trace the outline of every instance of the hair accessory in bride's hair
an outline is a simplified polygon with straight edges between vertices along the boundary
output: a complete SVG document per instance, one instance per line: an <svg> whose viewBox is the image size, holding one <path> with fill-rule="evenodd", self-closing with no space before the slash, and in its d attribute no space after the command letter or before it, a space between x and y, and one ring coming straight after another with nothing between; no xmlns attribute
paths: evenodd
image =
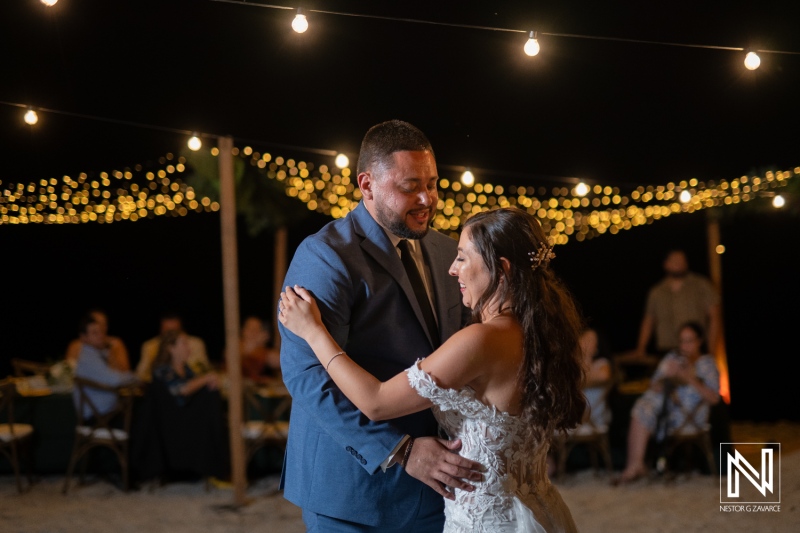
<svg viewBox="0 0 800 533"><path fill-rule="evenodd" d="M528 252L528 255L531 262L531 269L534 271L540 266L548 264L550 260L556 257L556 255L553 251L553 247L543 242L541 242L535 251Z"/></svg>

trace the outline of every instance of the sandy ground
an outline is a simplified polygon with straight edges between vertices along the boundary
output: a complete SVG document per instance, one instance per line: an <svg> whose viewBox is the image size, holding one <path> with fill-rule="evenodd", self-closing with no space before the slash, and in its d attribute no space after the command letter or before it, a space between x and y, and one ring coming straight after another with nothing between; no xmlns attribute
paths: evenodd
<svg viewBox="0 0 800 533"><path fill-rule="evenodd" d="M230 490L213 488L207 491L204 483L166 485L151 492L146 488L125 494L113 485L100 481L73 489L67 497L60 493L63 477L41 478L27 493L17 494L12 476L0 477L0 530L4 533L53 533L163 532L177 533L202 531L206 533L304 532L299 509L285 500L277 489L277 477L264 478L253 484L247 492L252 502L240 509L231 511L232 494ZM584 533L697 532L727 531L792 532L800 530L800 424L782 424L774 425L737 425L733 433L735 438L752 437L738 442L766 442L765 434L781 444L781 512L720 512L720 481L696 473L689 478L681 477L668 483L658 478L639 481L629 486L611 487L607 476L596 477L589 469L570 473L556 483L571 511L580 531Z"/></svg>

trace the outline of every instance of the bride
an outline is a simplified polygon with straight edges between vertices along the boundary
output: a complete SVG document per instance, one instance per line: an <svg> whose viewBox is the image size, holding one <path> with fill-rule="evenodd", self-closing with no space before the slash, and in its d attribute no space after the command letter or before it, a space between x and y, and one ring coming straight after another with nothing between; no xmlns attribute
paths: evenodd
<svg viewBox="0 0 800 533"><path fill-rule="evenodd" d="M546 460L551 433L575 427L584 413L585 400L581 392L582 371L578 339L582 325L574 302L547 264L555 256L538 221L523 211L512 207L477 214L466 221L459 242L458 253L449 272L458 278L464 304L472 310L472 323L451 337L436 352L384 383L353 362L328 333L313 296L302 287L287 287L281 295L279 320L308 343L341 391L371 420L392 419L432 407L437 422L453 438L462 439L461 455L482 464L486 469L483 481L476 482L474 491L455 490L445 502L445 532L568 532L577 530L567 507L547 476ZM414 441L409 442L401 462L405 468Z"/></svg>

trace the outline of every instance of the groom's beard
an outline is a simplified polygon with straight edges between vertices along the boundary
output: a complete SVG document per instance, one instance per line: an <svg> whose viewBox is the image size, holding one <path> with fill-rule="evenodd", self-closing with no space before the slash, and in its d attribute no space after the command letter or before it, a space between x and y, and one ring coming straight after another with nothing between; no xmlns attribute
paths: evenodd
<svg viewBox="0 0 800 533"><path fill-rule="evenodd" d="M429 229L427 225L423 230L415 231L410 228L403 219L398 216L397 214L386 208L381 203L375 202L376 216L380 225L381 225L397 236L403 238L416 240L425 237ZM432 205L429 209L429 224L432 222L435 215L436 209L436 205Z"/></svg>

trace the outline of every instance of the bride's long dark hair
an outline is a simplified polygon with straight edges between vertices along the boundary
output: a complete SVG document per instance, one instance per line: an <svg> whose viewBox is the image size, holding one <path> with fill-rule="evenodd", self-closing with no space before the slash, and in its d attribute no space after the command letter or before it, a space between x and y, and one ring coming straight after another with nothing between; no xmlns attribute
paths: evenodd
<svg viewBox="0 0 800 533"><path fill-rule="evenodd" d="M534 268L530 253L535 254L548 244L547 238L538 220L519 208L503 208L476 214L466 221L463 231L469 231L470 238L490 272L490 284L473 309L472 322L480 322L483 308L496 296L499 304L499 309L510 308L523 329L524 357L519 376L522 393L523 414L535 438L540 441L549 438L555 431L573 428L582 420L586 401L581 389L584 376L579 339L583 324L577 305L564 285L544 261ZM505 258L511 265L506 272L500 258Z"/></svg>

